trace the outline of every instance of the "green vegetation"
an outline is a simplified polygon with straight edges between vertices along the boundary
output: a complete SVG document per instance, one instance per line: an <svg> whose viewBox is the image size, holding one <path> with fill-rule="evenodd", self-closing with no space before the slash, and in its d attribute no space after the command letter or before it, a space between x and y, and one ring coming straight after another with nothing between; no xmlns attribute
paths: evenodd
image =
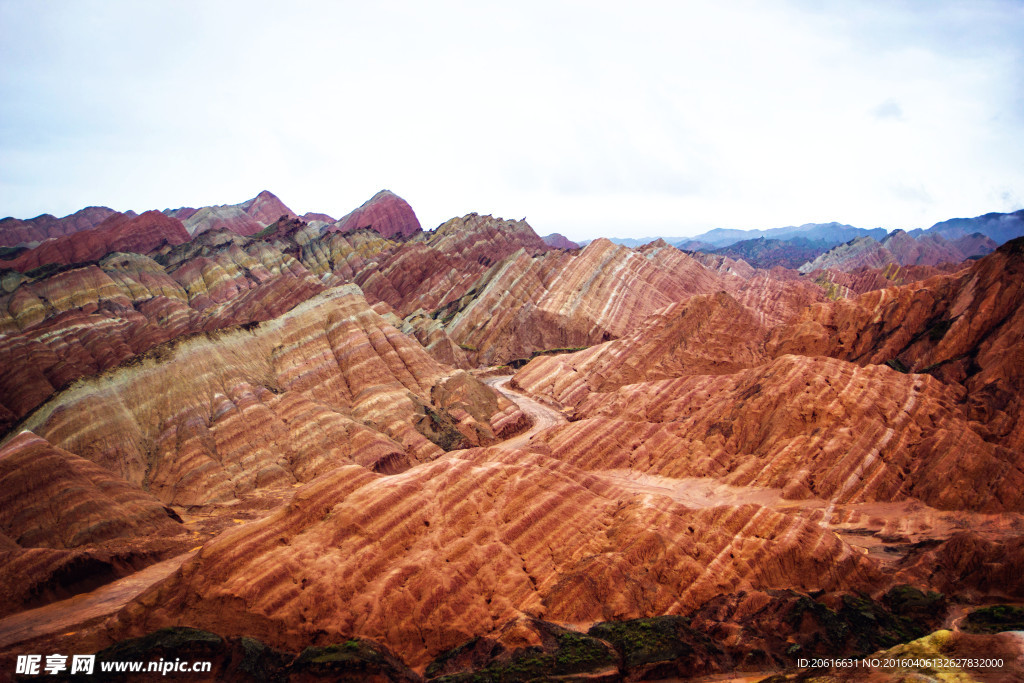
<svg viewBox="0 0 1024 683"><path fill-rule="evenodd" d="M12 260L22 253L23 253L29 249L23 246L15 247L9 247L5 246L0 248L0 260Z"/></svg>
<svg viewBox="0 0 1024 683"><path fill-rule="evenodd" d="M42 279L62 272L99 264L99 261L88 261L69 264L48 263L25 272L24 276L35 279Z"/></svg>
<svg viewBox="0 0 1024 683"><path fill-rule="evenodd" d="M476 352L478 351L477 347L467 344L461 343L457 345L462 349L466 351L472 352Z"/></svg>
<svg viewBox="0 0 1024 683"><path fill-rule="evenodd" d="M654 662L670 661L691 656L696 652L691 643L697 642L713 652L719 649L704 635L696 632L689 628L689 619L678 616L662 616L617 622L602 622L592 627L588 634L610 642L622 656L626 667L630 668Z"/></svg>
<svg viewBox="0 0 1024 683"><path fill-rule="evenodd" d="M962 627L964 631L977 634L990 634L999 632L1024 630L1024 608L1010 605L996 605L978 609L967 615Z"/></svg>
<svg viewBox="0 0 1024 683"><path fill-rule="evenodd" d="M160 654L165 657L179 653L194 653L198 652L213 653L222 649L225 641L219 635L198 629L186 627L168 627L153 632L142 637L121 641L97 653L97 659L101 661L122 660L148 660L153 654Z"/></svg>
<svg viewBox="0 0 1024 683"><path fill-rule="evenodd" d="M843 298L843 290L844 288L829 279L827 275L822 273L813 281L824 290L825 296L829 299L834 301Z"/></svg>
<svg viewBox="0 0 1024 683"><path fill-rule="evenodd" d="M276 222L268 226L262 230L249 236L249 239L254 240L258 240L263 239L275 233L278 227L278 223Z"/></svg>
<svg viewBox="0 0 1024 683"><path fill-rule="evenodd" d="M600 641L586 635L569 631L555 633L558 648L551 654L538 647L531 647L518 651L508 661L493 661L484 668L476 671L449 675L435 679L440 683L515 683L534 680L544 680L551 677L591 672L614 666L616 662L611 652ZM456 656L458 650L473 647L468 643L445 654L429 667L426 675L431 676L431 669L436 673L445 662Z"/></svg>

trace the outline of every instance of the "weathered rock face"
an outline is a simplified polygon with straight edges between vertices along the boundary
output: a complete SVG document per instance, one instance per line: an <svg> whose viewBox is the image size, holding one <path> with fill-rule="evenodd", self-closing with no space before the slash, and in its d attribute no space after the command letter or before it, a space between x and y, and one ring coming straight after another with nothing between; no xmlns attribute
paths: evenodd
<svg viewBox="0 0 1024 683"><path fill-rule="evenodd" d="M545 394L566 405L577 405L592 392L609 392L627 384L697 374L729 374L765 362L763 344L767 332L753 312L723 292L716 295L699 295L672 305L648 317L638 329L626 337L574 353L536 358L515 375L515 383L533 394Z"/></svg>
<svg viewBox="0 0 1024 683"><path fill-rule="evenodd" d="M357 209L338 220L327 230L345 233L362 229L370 229L387 238L407 238L421 231L420 224L412 208L406 201L388 190L381 190Z"/></svg>
<svg viewBox="0 0 1024 683"><path fill-rule="evenodd" d="M628 385L606 393L592 392L576 411L578 421L537 435L554 456L583 468L608 470L626 468L672 477L717 477L729 485L777 488L785 498L799 499L813 496L833 502L891 501L913 496L939 509L1024 510L1024 474L1018 452L985 441L955 404L964 394L925 375L904 375L885 367L864 367L832 359L783 356L769 364L730 375L697 376Z"/></svg>
<svg viewBox="0 0 1024 683"><path fill-rule="evenodd" d="M548 248L527 223L472 214L459 218L453 218L429 233L424 233L382 255L375 267L356 274L354 279L364 290L369 298L387 302L401 318L420 310L436 312L441 308L450 310L501 260L521 250L531 255L544 253Z"/></svg>
<svg viewBox="0 0 1024 683"><path fill-rule="evenodd" d="M592 242L580 252L553 252L542 257L531 257L525 252L516 253L492 269L476 284L473 296L459 303L446 329L451 337L470 350L478 364L494 364L529 356L532 351L587 346L620 336L636 328L642 320L655 311L694 294L716 291L722 288L721 279L678 250L663 243L654 243L637 252L602 239Z"/></svg>
<svg viewBox="0 0 1024 683"><path fill-rule="evenodd" d="M25 281L12 294L0 296L0 428L9 426L47 399L53 392L79 379L107 370L162 343L185 334L271 319L324 289L295 259L263 244L248 244L244 249L236 243L204 244L213 233L206 233L200 238L157 256L167 265L137 254L113 253L91 266L64 271L43 279Z"/></svg>
<svg viewBox="0 0 1024 683"><path fill-rule="evenodd" d="M184 534L181 523L158 500L102 467L52 445L29 432L22 432L0 448L0 616L90 589L131 572L168 555L179 553L196 542L196 537Z"/></svg>
<svg viewBox="0 0 1024 683"><path fill-rule="evenodd" d="M146 253L164 244L179 244L188 240L190 236L178 220L167 217L156 211L150 211L141 215L113 214L94 228L83 230L47 241L9 261L0 261L0 268L9 268L24 272L49 264L64 265L98 260L108 253L117 251Z"/></svg>
<svg viewBox="0 0 1024 683"><path fill-rule="evenodd" d="M462 451L394 477L383 478L358 467L339 467L298 492L289 507L264 520L222 535L172 579L144 595L120 614L116 634L133 635L173 621L188 623L229 635L242 630L280 648L356 635L376 640L404 655L410 666L422 666L438 653L524 613L559 622L579 622L688 611L721 591L782 585L834 589L864 580L874 572L870 561L812 523L756 506L691 510L663 497L634 496L571 467L534 453L500 449Z"/></svg>
<svg viewBox="0 0 1024 683"><path fill-rule="evenodd" d="M853 299L812 306L794 321L773 331L767 349L774 355L789 353L832 356L861 364L891 363L895 367L916 372L925 371L945 382L962 384L967 390L968 416L986 425L986 438L1019 451L1024 445L1024 425L1019 387L1024 385L1024 349L1019 342L1024 336L1024 249L1022 240L1013 240L961 273L934 278L902 287L870 292Z"/></svg>
<svg viewBox="0 0 1024 683"><path fill-rule="evenodd" d="M828 299L851 298L867 292L926 280L937 275L953 273L968 267L971 263L942 263L937 266L900 266L892 262L881 268L860 267L851 271L844 271L832 269L812 271L804 276L822 287Z"/></svg>
<svg viewBox="0 0 1024 683"><path fill-rule="evenodd" d="M470 214L426 233L397 226L403 213L365 206L347 218L352 229L327 231L328 217L296 217L271 194L247 202L146 218L177 224L181 241L127 243L78 265L2 275L0 328L0 541L0 614L79 592L171 555L184 568L140 596L103 628L82 629L90 650L167 625L211 628L228 672L241 635L256 636L287 652L328 645L359 650L381 675L414 678L389 652L420 668L437 656L449 673L523 663L514 652L557 663L587 650L601 663L588 676L683 677L743 666L791 666L793 644L822 655L888 647L896 613L885 592L897 582L945 590L967 600L1017 599L1024 501L1021 423L1022 248L1014 242L965 267L896 266L896 257L921 260L929 240L894 235L883 270L797 272L759 269L722 255L687 255L659 240L634 251L601 239L576 252L550 248L526 223ZM672 658L654 660L631 649L629 618L675 643ZM464 369L535 356L499 394ZM308 653L273 670L311 676L320 655ZM868 615L884 625L846 638ZM615 650L582 634L591 625ZM515 385L531 394L514 405ZM180 525L163 506L178 506Z"/></svg>
<svg viewBox="0 0 1024 683"><path fill-rule="evenodd" d="M41 242L48 239L59 237L95 227L116 212L106 207L89 207L59 219L47 213L32 219L22 220L8 217L0 220L0 246L14 246Z"/></svg>
<svg viewBox="0 0 1024 683"><path fill-rule="evenodd" d="M488 443L525 425L525 418L512 404L464 373L455 374L432 359L420 346L370 310L358 289L351 285L328 291L294 308L288 314L257 326L221 333L206 333L158 347L142 360L73 387L30 416L24 425L51 443L97 463L166 502L185 505L229 500L256 488L306 481L339 464L355 462L377 472L398 472L417 462L433 459L447 449Z"/></svg>
<svg viewBox="0 0 1024 683"><path fill-rule="evenodd" d="M120 537L150 534L174 534L180 526L171 519L160 502L99 466L52 445L28 432L23 432L0 448L0 531L20 547L70 548Z"/></svg>

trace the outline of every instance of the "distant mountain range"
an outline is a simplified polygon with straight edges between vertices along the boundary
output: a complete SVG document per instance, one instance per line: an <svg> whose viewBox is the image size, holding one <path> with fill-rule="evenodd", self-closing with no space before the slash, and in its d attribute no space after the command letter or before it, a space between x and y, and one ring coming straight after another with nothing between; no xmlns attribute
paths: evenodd
<svg viewBox="0 0 1024 683"><path fill-rule="evenodd" d="M935 265L945 262L957 262L989 253L1001 244L1024 234L1024 210L1010 213L991 213L972 218L956 218L943 221L925 229L887 231L882 228L866 229L836 222L807 224L780 228L747 230L717 228L687 239L656 237L634 238L610 238L612 242L633 248L662 239L687 252L699 252L743 260L756 268L786 267L808 272L821 268L847 270L864 265L881 266L890 263L902 265Z"/></svg>

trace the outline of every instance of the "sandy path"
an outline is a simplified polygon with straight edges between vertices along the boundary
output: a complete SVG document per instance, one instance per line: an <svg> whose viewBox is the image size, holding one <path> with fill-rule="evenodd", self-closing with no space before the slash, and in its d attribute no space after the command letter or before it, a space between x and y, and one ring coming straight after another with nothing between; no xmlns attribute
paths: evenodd
<svg viewBox="0 0 1024 683"><path fill-rule="evenodd" d="M509 387L511 375L499 376L484 378L483 382L500 392L507 398L517 404L524 412L530 416L534 424L529 430L502 442L499 445L510 448L523 448L535 434L544 429L567 422L565 416L557 410Z"/></svg>
<svg viewBox="0 0 1024 683"><path fill-rule="evenodd" d="M64 630L73 630L77 626L96 618L112 614L153 584L171 575L197 551L191 551L161 562L89 592L0 619L0 648L30 639Z"/></svg>

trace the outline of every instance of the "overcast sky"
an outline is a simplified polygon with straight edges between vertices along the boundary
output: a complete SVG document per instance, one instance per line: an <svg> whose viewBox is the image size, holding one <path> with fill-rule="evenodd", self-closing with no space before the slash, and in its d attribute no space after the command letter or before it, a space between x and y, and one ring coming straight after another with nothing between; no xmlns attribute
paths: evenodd
<svg viewBox="0 0 1024 683"><path fill-rule="evenodd" d="M836 220L864 227L926 227L941 219L1024 208L1024 2L608 2L432 3L0 0L0 216L64 215L91 204L123 210L238 203L268 188L294 210L344 214L384 187L408 199L426 229L470 211L528 220L540 234L557 231L576 239L598 236L692 235L713 227L760 228Z"/></svg>

